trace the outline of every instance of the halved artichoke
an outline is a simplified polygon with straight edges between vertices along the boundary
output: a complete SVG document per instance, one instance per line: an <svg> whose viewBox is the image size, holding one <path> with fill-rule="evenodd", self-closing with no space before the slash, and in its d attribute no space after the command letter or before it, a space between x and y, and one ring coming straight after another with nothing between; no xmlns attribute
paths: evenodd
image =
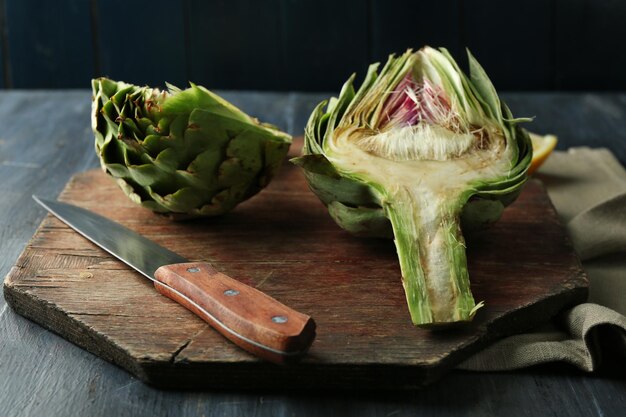
<svg viewBox="0 0 626 417"><path fill-rule="evenodd" d="M410 314L414 325L430 327L471 320L481 304L476 305L470 289L464 238L460 229L478 228L499 219L504 207L514 201L527 178L526 173L532 157L532 150L528 134L517 124L528 119L514 119L506 105L500 101L492 84L479 64L469 52L470 78L463 73L447 50L425 47L417 52L409 51L398 57L392 55L378 74L378 64L371 65L358 92L353 87L354 75L345 83L338 97L319 104L313 112L306 127L303 156L291 160L303 168L310 187L327 206L331 217L344 229L358 236L394 237Z"/></svg>
<svg viewBox="0 0 626 417"><path fill-rule="evenodd" d="M100 78L93 80L92 126L95 136L95 147L103 169L116 179L123 191L135 202L156 212L167 213L176 218L211 216L225 213L266 186L277 171L286 155L291 142L291 136L268 124L261 123L205 88L194 85L183 91L172 86L166 91Z"/></svg>

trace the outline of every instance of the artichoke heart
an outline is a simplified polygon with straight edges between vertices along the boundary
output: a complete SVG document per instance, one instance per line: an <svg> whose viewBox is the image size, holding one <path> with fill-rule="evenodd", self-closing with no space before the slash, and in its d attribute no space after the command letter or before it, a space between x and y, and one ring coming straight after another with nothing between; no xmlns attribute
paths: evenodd
<svg viewBox="0 0 626 417"><path fill-rule="evenodd" d="M377 64L371 65L359 90L353 88L354 75L345 83L338 97L319 104L313 112L306 127L303 155L291 161L303 168L310 187L327 206L332 217L341 227L358 236L394 237L409 311L414 325L428 327L443 326L471 320L482 303L475 303L470 287L463 230L475 229L496 221L505 206L515 200L527 178L526 173L533 155L528 133L518 125L529 119L514 119L508 107L501 101L483 69L468 51L470 76L464 74L447 50L425 47L416 52L410 50L398 57L392 55L379 73Z"/></svg>
<svg viewBox="0 0 626 417"><path fill-rule="evenodd" d="M269 124L261 123L210 91L194 84L184 91L170 85L167 91L100 78L92 80L93 97L92 108L92 128L95 135L95 147L104 171L116 179L119 185L131 200L153 211L167 214L176 219L210 216L223 214L258 192L269 183L287 154L292 137Z"/></svg>

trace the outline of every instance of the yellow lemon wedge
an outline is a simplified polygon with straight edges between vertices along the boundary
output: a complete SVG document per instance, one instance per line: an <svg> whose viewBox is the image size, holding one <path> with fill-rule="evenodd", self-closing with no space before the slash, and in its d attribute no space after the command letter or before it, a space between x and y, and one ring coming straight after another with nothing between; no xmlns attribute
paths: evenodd
<svg viewBox="0 0 626 417"><path fill-rule="evenodd" d="M535 172L545 161L553 151L557 143L557 137L553 135L539 135L528 131L532 143L533 155L530 166L527 172L529 175Z"/></svg>

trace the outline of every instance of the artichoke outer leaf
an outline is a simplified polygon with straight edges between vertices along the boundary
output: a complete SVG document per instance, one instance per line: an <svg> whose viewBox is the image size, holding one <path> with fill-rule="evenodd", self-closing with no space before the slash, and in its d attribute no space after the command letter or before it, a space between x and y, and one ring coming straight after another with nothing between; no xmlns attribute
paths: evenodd
<svg viewBox="0 0 626 417"><path fill-rule="evenodd" d="M393 238L393 232L390 221L386 216L382 208L354 207L347 206L337 201L333 201L328 204L328 211L333 220L343 229L356 236L364 237Z"/></svg>
<svg viewBox="0 0 626 417"><path fill-rule="evenodd" d="M116 178L126 178L131 177L127 166L122 164L110 163L108 164L102 164L102 168L110 174Z"/></svg>
<svg viewBox="0 0 626 417"><path fill-rule="evenodd" d="M159 155L163 150L170 149L171 141L167 136L163 136L158 134L147 134L141 144L148 154L153 155Z"/></svg>
<svg viewBox="0 0 626 417"><path fill-rule="evenodd" d="M345 202L349 202L351 206L360 207L380 207L381 203L378 197L371 188L367 186L363 183L347 177L334 178L308 171L303 172L310 188L323 203L327 205L334 201Z"/></svg>
<svg viewBox="0 0 626 417"><path fill-rule="evenodd" d="M176 192L163 196L150 190L150 196L162 206L173 212L184 213L188 212L188 207L196 207L200 206L206 197L200 193L198 193L196 189L189 187L178 189Z"/></svg>
<svg viewBox="0 0 626 417"><path fill-rule="evenodd" d="M189 124L189 114L180 114L172 118L169 125L169 133L168 137L175 143L182 141L184 137L186 131Z"/></svg>
<svg viewBox="0 0 626 417"><path fill-rule="evenodd" d="M379 68L380 64L378 63L374 63L369 66L364 80L360 88L356 92L353 99L346 110L347 112L354 106L361 101L366 94L372 86L378 77L377 69Z"/></svg>
<svg viewBox="0 0 626 417"><path fill-rule="evenodd" d="M135 188L124 180L122 179L118 179L117 182L118 184L125 192L132 201L138 204L141 204L142 200L141 196L135 192Z"/></svg>
<svg viewBox="0 0 626 417"><path fill-rule="evenodd" d="M120 84L111 80L104 78L97 79L93 79L91 83L92 85L92 91L97 93L94 95L101 95L104 101L108 101L110 97L114 95L118 88Z"/></svg>
<svg viewBox="0 0 626 417"><path fill-rule="evenodd" d="M217 174L219 166L223 160L222 154L214 149L207 149L196 157L187 167L186 171L195 176L209 183L213 183L217 181Z"/></svg>
<svg viewBox="0 0 626 417"><path fill-rule="evenodd" d="M262 144L255 132L248 130L244 130L229 142L226 149L226 156L232 158L237 158L243 170L248 173L255 175L259 173L263 165L264 151Z"/></svg>
<svg viewBox="0 0 626 417"><path fill-rule="evenodd" d="M521 193L523 186L525 182L518 185L519 186L509 188L505 193L500 194L496 196L497 198L503 205L505 207L513 203Z"/></svg>
<svg viewBox="0 0 626 417"><path fill-rule="evenodd" d="M240 160L236 156L223 161L219 166L217 179L219 188L231 187L246 181L251 177L250 173L247 173L243 170L243 166Z"/></svg>
<svg viewBox="0 0 626 417"><path fill-rule="evenodd" d="M153 164L161 170L165 172L170 174L175 173L179 166L179 156L177 150L170 148L168 148L158 153L157 157L153 160Z"/></svg>
<svg viewBox="0 0 626 417"><path fill-rule="evenodd" d="M506 204L498 199L474 198L476 199L470 199L467 204L463 207L460 218L461 223L461 227L464 233L483 229L496 222L501 216Z"/></svg>
<svg viewBox="0 0 626 417"><path fill-rule="evenodd" d="M305 128L303 152L305 154L315 154L324 153L319 140L323 137L323 131L327 130L327 125L330 115L329 113L323 112L327 102L323 100L313 111Z"/></svg>
<svg viewBox="0 0 626 417"><path fill-rule="evenodd" d="M289 149L289 144L287 143L276 141L268 141L265 143L264 158L264 166L258 178L258 187L264 187L273 179L283 162L283 160Z"/></svg>
<svg viewBox="0 0 626 417"><path fill-rule="evenodd" d="M252 123L252 119L239 109L230 103L206 89L192 83L191 88L172 95L162 104L162 111L166 113L177 114L190 114L194 109L201 108L218 115L246 123Z"/></svg>
<svg viewBox="0 0 626 417"><path fill-rule="evenodd" d="M223 214L232 209L236 203L236 201L233 197L232 188L222 190L214 195L210 201L203 205L198 209L194 210L193 215L198 216L214 216Z"/></svg>
<svg viewBox="0 0 626 417"><path fill-rule="evenodd" d="M151 186L156 183L166 181L171 178L169 175L157 166L149 164L142 165L128 166L128 172L133 181L139 185L143 187L147 187Z"/></svg>
<svg viewBox="0 0 626 417"><path fill-rule="evenodd" d="M352 100L354 98L355 92L353 85L353 81L356 74L352 74L350 78L346 81L342 87L339 97L336 101L331 111L329 102L329 111L330 115L324 136L324 141L326 141L333 132L337 124ZM324 147L321 148L325 150Z"/></svg>
<svg viewBox="0 0 626 417"><path fill-rule="evenodd" d="M467 48L467 53L469 62L470 76L472 83L476 88L480 96L488 105L494 117L497 121L502 122L502 115L501 104L494 86L481 65L478 62Z"/></svg>
<svg viewBox="0 0 626 417"><path fill-rule="evenodd" d="M290 162L302 168L306 171L329 177L333 179L340 179L341 175L327 158L321 154L307 154L309 155L304 155L290 159Z"/></svg>

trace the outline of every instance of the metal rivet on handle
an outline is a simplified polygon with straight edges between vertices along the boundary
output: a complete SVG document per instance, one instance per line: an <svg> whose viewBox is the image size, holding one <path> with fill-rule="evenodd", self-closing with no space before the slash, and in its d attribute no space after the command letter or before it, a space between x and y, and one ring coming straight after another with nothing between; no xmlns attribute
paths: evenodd
<svg viewBox="0 0 626 417"><path fill-rule="evenodd" d="M196 267L192 267L187 269L188 272L195 273L200 272L200 268Z"/></svg>
<svg viewBox="0 0 626 417"><path fill-rule="evenodd" d="M233 289L229 289L224 291L224 294L228 296L235 296L239 294L239 291Z"/></svg>
<svg viewBox="0 0 626 417"><path fill-rule="evenodd" d="M278 315L279 316L274 316L270 319L275 323L280 324L286 323L288 320L289 319L285 316L282 316Z"/></svg>

